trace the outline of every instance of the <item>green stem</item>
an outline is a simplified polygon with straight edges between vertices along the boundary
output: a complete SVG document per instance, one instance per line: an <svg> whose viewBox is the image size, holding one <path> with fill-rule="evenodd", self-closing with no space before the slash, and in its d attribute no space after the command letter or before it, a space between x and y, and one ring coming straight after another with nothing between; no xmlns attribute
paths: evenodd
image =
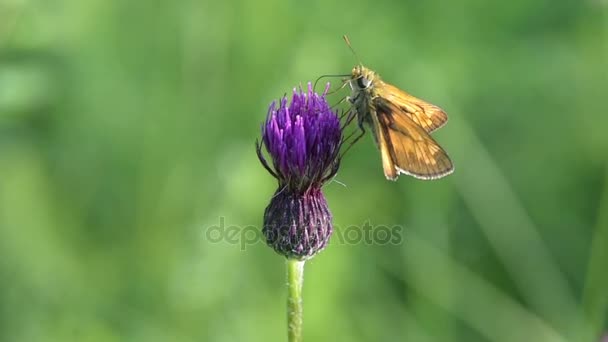
<svg viewBox="0 0 608 342"><path fill-rule="evenodd" d="M304 268L304 261L289 259L287 261L287 284L288 288L287 303L288 335L288 342L302 342L302 325L303 321L302 316L302 291Z"/></svg>

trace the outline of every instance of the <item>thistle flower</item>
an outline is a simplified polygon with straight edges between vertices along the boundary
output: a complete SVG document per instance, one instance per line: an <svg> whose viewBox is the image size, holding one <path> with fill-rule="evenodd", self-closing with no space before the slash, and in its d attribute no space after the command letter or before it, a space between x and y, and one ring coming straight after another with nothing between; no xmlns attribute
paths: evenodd
<svg viewBox="0 0 608 342"><path fill-rule="evenodd" d="M340 123L337 113L332 111L325 98L329 85L322 95L315 93L309 83L307 92L294 89L290 104L284 96L277 105L274 101L270 106L266 120L262 127L262 143L256 143L257 154L262 164L278 181L278 188L265 211L263 233L269 246L273 247L275 251L289 259L305 260L313 256L325 247L332 233L332 217L321 189L322 185L337 174L339 166L339 153L342 139ZM271 158L271 164L266 160L262 152L262 144Z"/></svg>

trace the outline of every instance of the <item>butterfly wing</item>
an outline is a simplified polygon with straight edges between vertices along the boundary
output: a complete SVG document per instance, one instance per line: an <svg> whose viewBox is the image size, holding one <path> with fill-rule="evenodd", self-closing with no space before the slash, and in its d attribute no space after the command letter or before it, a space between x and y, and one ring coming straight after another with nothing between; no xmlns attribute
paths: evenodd
<svg viewBox="0 0 608 342"><path fill-rule="evenodd" d="M383 82L380 95L398 107L403 112L415 123L422 127L425 131L429 133L443 126L448 120L447 114L439 107L419 99L396 87L387 83Z"/></svg>
<svg viewBox="0 0 608 342"><path fill-rule="evenodd" d="M381 97L377 97L372 100L372 107L375 113L371 114L383 162L385 176L391 180L395 180L400 172L423 180L437 179L452 173L454 168L452 162L447 154L431 136L397 105Z"/></svg>

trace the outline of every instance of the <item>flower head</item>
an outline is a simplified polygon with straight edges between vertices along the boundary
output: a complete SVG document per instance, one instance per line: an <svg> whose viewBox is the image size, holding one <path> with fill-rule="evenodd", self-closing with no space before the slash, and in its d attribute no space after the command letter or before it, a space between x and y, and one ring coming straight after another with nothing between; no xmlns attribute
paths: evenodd
<svg viewBox="0 0 608 342"><path fill-rule="evenodd" d="M295 89L290 104L287 103L287 98L283 96L277 109L276 102L271 103L266 121L262 126L262 136L263 144L272 159L272 169L261 154L261 145L258 145L258 155L263 165L278 179L280 183L288 187L293 191L304 192L312 187L320 188L322 184L336 174L339 164L338 158L341 139L340 123L337 114L333 112L325 99L325 93L321 95L314 93L309 83L307 93Z"/></svg>
<svg viewBox="0 0 608 342"><path fill-rule="evenodd" d="M340 160L339 156L342 138L340 123L337 113L332 111L325 98L328 87L322 95L315 93L309 83L307 92L294 89L290 104L284 96L277 105L273 102L270 106L266 120L262 127L262 143L256 144L258 156L263 165L278 181L279 186L265 212L263 232L269 245L279 253L289 258L302 259L309 258L325 247L332 232L332 219L324 196L321 191L322 185L337 173ZM272 163L268 163L262 152L262 144L270 156Z"/></svg>

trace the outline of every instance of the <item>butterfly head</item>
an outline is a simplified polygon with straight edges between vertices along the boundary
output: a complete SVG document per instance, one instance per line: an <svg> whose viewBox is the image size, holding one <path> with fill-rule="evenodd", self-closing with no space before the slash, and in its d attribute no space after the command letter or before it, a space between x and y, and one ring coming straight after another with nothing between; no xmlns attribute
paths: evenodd
<svg viewBox="0 0 608 342"><path fill-rule="evenodd" d="M353 89L364 90L369 88L373 86L373 82L377 77L376 73L369 69L361 65L357 65L352 69L351 76L351 86Z"/></svg>

